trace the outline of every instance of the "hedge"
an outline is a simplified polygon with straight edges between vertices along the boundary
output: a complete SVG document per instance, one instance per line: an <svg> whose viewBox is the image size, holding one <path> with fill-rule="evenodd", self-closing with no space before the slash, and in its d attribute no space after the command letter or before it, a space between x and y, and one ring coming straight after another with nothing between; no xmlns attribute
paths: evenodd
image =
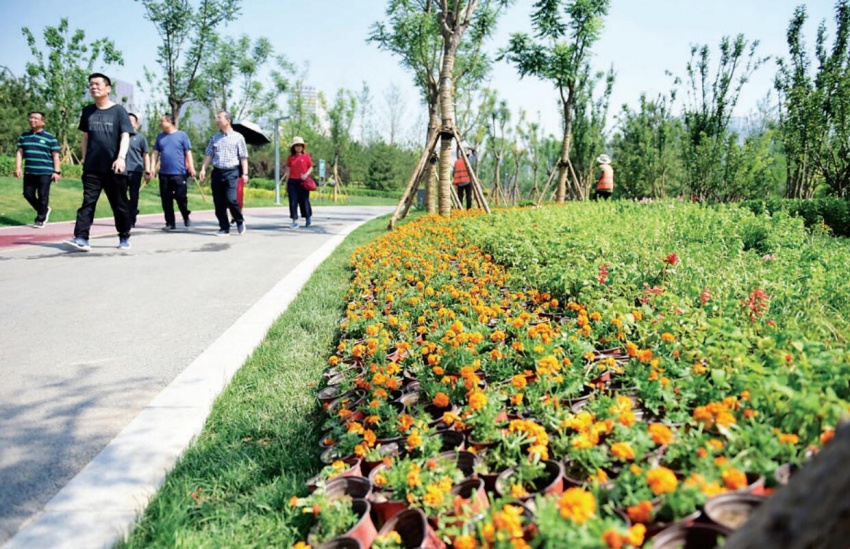
<svg viewBox="0 0 850 549"><path fill-rule="evenodd" d="M750 210L756 214L766 213L771 214L782 211L794 216L802 217L807 228L811 228L822 224L828 226L834 235L846 237L850 236L850 201L841 198L795 199L770 198L763 200L750 200L741 202L741 206Z"/></svg>

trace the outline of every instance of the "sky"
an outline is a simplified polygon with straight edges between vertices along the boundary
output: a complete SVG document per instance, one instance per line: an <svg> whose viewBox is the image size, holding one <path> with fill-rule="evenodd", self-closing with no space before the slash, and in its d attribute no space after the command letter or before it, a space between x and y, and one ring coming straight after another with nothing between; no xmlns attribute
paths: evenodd
<svg viewBox="0 0 850 549"><path fill-rule="evenodd" d="M666 70L683 77L692 45L708 44L717 59L717 46L723 36L743 33L749 40L759 40L759 56L786 57L785 31L794 9L803 0L613 0L601 38L593 48L592 66L599 71L613 66L616 74L611 103L612 116L625 104L636 106L642 91L652 97L670 90L672 81ZM419 93L395 57L366 42L371 25L385 18L385 0L244 0L240 16L221 30L224 35L268 36L275 48L301 67L308 66L307 83L332 98L339 87L358 92L366 81L370 89L377 120L386 112L385 91L393 84L400 88L405 98L406 133L423 136L425 116ZM87 39L110 37L124 54L125 65L103 70L113 78L133 82L143 79L143 66L161 73L156 61L156 46L161 42L152 24L145 19L143 5L133 0L0 0L0 64L19 76L24 73L25 64L32 58L20 29L26 25L40 38L44 26L58 24L61 17L68 17L71 29L84 29ZM557 94L552 84L532 77L520 79L511 65L495 62L489 83L508 103L514 113L524 108L531 120L540 120L546 131L558 134L560 124ZM512 32L530 32L529 16L533 0L517 0L500 20L497 33L487 46L491 52L506 44ZM771 89L776 66L773 60L764 65L744 88L736 113L739 117L751 113ZM828 30L834 31L834 0L805 0L809 18L804 34L812 48L818 23L826 18Z"/></svg>

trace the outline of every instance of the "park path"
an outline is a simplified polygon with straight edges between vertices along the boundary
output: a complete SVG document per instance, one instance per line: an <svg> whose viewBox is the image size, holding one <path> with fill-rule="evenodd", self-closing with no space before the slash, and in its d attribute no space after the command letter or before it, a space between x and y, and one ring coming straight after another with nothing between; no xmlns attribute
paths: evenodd
<svg viewBox="0 0 850 549"><path fill-rule="evenodd" d="M50 224L43 231L26 227L0 229L0 370L0 543L7 547L108 547L126 528L188 441L200 429L214 399L316 267L353 228L371 218L393 211L387 207L316 207L311 228L290 229L284 208L266 208L246 211L247 235L216 238L217 225L211 212L194 212L192 231L161 232L162 216L140 216L129 253L119 251L111 220L99 220L92 232L91 253L63 251L60 241L71 236L72 222Z"/></svg>

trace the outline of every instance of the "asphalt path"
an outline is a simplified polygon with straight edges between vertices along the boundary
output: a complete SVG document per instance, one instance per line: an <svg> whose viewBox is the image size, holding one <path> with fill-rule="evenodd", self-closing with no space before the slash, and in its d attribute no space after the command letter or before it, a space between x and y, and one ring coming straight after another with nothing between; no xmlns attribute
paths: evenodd
<svg viewBox="0 0 850 549"><path fill-rule="evenodd" d="M0 448L0 546L106 446L151 400L259 299L320 246L350 225L392 211L388 207L317 207L311 228L291 229L285 211L279 207L246 211L248 232L243 236L216 237L217 224L211 212L194 212L192 229L163 233L161 216L141 216L128 253L116 249L118 240L108 220L98 222L91 241L92 252L65 252L59 240L71 237L72 223L51 224L43 232L28 228L0 229Z"/></svg>

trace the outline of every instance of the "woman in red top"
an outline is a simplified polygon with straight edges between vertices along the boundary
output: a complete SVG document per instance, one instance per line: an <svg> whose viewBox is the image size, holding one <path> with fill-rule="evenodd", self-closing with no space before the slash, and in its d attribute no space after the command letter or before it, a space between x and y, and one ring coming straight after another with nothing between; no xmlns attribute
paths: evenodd
<svg viewBox="0 0 850 549"><path fill-rule="evenodd" d="M309 191L303 188L302 183L312 172L313 165L310 155L306 153L306 144L303 138L295 136L290 149L290 155L287 159L283 178L287 179L287 192L289 200L289 207L292 228L297 228L298 211L299 207L301 216L305 218L305 227L311 227L312 210L309 198Z"/></svg>

